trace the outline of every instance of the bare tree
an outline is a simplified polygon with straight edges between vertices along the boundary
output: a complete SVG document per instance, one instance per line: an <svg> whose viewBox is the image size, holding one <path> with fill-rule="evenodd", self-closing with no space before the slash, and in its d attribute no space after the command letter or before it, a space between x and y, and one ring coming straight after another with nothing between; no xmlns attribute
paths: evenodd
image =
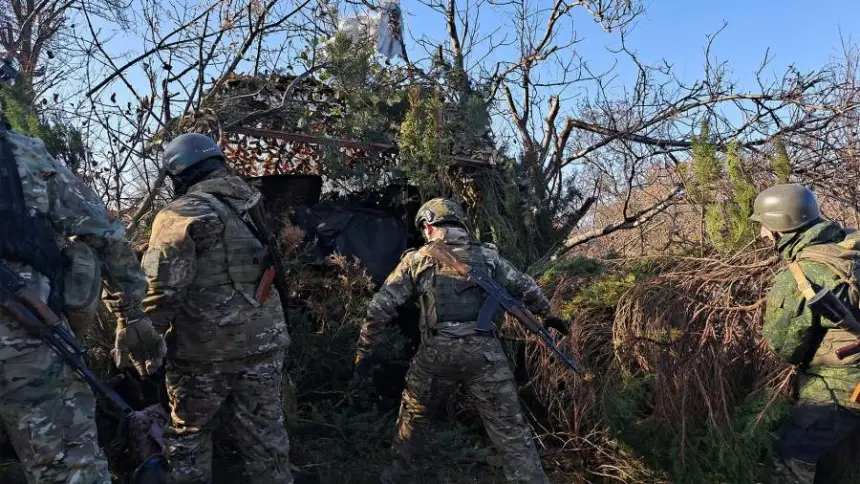
<svg viewBox="0 0 860 484"><path fill-rule="evenodd" d="M222 112L231 103L218 95L231 79L244 73L265 78L282 72L310 70L311 58L300 53L305 44L294 45L290 39L307 26L310 19L324 11L309 0L259 2L255 0L228 2L215 1L204 3L186 1L164 2L146 0L134 20L134 35L142 41L132 50L119 55L110 40L115 33L102 27L85 11L81 15L87 33L77 38L78 48L89 54L83 70L85 91L74 114L83 121L93 152L87 177L99 190L111 207L128 216L132 232L155 204L165 179L165 173L160 161L158 146L180 131L195 131L221 136L221 122L243 122L254 114ZM245 93L252 99L255 93Z"/></svg>
<svg viewBox="0 0 860 484"><path fill-rule="evenodd" d="M474 85L481 88L488 106L495 106L513 136L522 174L531 187L530 223L548 260L597 235L628 227L638 227L685 193L682 187L670 191L669 200L656 196L649 205L631 204L633 193L646 187L648 173L660 171L673 178L669 186L679 184L678 167L689 159L692 143L703 120L710 122L712 142L722 150L735 140L749 156L760 155L775 138L798 140L824 136L839 136L834 125L856 112L857 104L845 92L857 92L843 79L836 79L831 68L803 74L790 67L782 78L766 79L763 73L771 64L767 54L756 77L758 90L741 91L728 76L726 62L718 62L710 52L717 35L711 36L705 50L705 67L701 80L687 84L674 75L673 66L665 60L652 65L642 61L627 43L626 30L642 11L640 3L623 0L607 2L553 2L550 6L528 2L491 3L497 17L506 19L505 33L480 31L480 9L486 4L450 0L425 2L443 17L449 35L445 42L436 41L435 47L472 84L448 85L455 92L475 92ZM631 88L618 93L613 70L595 73L577 53L578 37L572 20L589 15L608 32L617 32L620 46L607 54L634 67L638 75ZM591 220L587 215L596 202L620 204L619 218L569 239L577 224ZM421 38L418 43L432 54L434 39ZM485 59L502 56L510 60L490 63Z"/></svg>

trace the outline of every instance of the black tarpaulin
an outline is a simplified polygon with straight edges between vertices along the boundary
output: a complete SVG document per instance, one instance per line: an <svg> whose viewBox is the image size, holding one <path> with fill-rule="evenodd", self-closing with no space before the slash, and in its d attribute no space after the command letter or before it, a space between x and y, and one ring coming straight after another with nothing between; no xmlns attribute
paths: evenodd
<svg viewBox="0 0 860 484"><path fill-rule="evenodd" d="M400 218L384 212L361 209L340 208L334 209L305 209L297 210L296 222L308 235L317 237L319 250L326 254L335 252L358 260L362 263L376 284L381 284L397 264L402 254L408 247L408 229Z"/></svg>

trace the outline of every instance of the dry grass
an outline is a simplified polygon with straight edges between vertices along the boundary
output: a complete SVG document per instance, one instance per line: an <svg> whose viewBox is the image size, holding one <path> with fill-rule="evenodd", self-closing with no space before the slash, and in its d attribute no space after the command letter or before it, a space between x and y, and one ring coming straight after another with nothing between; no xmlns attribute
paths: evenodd
<svg viewBox="0 0 860 484"><path fill-rule="evenodd" d="M665 482L669 477L691 479L690 468L705 460L718 460L701 472L701 479L721 475L732 483L729 467L738 465L755 466L767 427L773 425L775 406L788 391L792 370L773 359L760 338L765 296L776 261L770 250L751 250L727 260L665 257L606 262L602 274L568 278L556 276L547 288L557 311L566 312L574 321L571 335L561 340L559 345L586 365L588 373L579 377L565 368L529 335L523 358L535 415L540 415L546 442L561 444L561 452L582 461L581 478L588 482ZM637 440L650 433L653 449ZM513 331L513 338L526 337L519 329ZM758 400L748 401L749 395L757 395ZM755 421L748 425L753 409Z"/></svg>

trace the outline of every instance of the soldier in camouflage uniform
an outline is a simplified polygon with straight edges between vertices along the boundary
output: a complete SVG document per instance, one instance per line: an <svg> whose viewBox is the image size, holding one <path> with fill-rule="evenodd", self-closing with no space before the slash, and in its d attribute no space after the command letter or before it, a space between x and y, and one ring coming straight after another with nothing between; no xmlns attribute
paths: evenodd
<svg viewBox="0 0 860 484"><path fill-rule="evenodd" d="M450 268L440 264L422 249L406 252L398 265L369 304L367 319L361 330L356 357L356 370L359 382L366 375L374 346L386 330L386 325L395 317L397 308L415 295L420 298L422 343L407 373L393 448L395 461L383 474L381 482L395 484L411 482L417 478L416 460L422 456L428 435L431 413L446 401L461 384L475 404L488 434L502 458L507 481L513 483L545 484L549 482L545 474L528 425L521 412L515 380L499 338L475 331L478 314L486 295L478 286L464 287L462 277ZM487 271L514 297L519 298L538 316L549 316L550 304L532 278L521 273L499 255L494 246L470 241L464 213L456 201L434 198L419 209L415 223L428 242L443 240L460 261ZM548 324L566 332L564 321L547 317Z"/></svg>
<svg viewBox="0 0 860 484"><path fill-rule="evenodd" d="M259 303L254 295L263 272L260 259L263 246L242 216L257 193L238 177L231 174L219 147L211 138L198 134L184 134L171 141L165 150L165 158L178 198L163 209L154 220L149 246L142 262L150 284L144 307L158 329L167 333L168 351L166 380L173 420L165 439L173 483L207 483L211 481L213 421L217 414L224 413L225 425L236 440L249 482L285 484L293 482L288 460L288 438L283 419L281 385L283 364L289 339L281 304L276 296Z"/></svg>
<svg viewBox="0 0 860 484"><path fill-rule="evenodd" d="M773 478L776 483L813 483L818 460L860 429L860 407L848 402L860 376L857 356L839 360L834 353L837 348L855 341L858 336L809 310L795 277L788 268L783 268L775 276L773 286L768 296L763 334L770 348L782 361L799 366L798 399L792 410L790 419L777 431ZM789 184L774 186L762 192L755 201L753 219L762 224L761 235L773 241L785 262L798 262L803 277L810 281L814 289L828 288L843 302L857 307L857 274L860 257L858 233L848 231L836 223L822 219L814 194L803 186Z"/></svg>
<svg viewBox="0 0 860 484"><path fill-rule="evenodd" d="M0 187L0 256L30 284L32 289L56 312L66 311L67 292L82 288L63 286L63 250L74 236L98 257L105 287L110 296L108 302L118 317L113 357L118 366L133 364L142 375L157 371L165 352L164 342L141 309L140 303L146 292L146 281L120 221L110 217L98 196L48 153L43 142L15 132L0 120ZM98 445L94 418L95 398L87 384L40 339L31 337L10 317L0 311L0 422L23 465L29 484L111 484L105 455ZM17 170L21 190L10 186L10 167ZM14 198L22 193L23 208L17 211ZM90 284L96 289L91 298L97 300L101 286ZM23 246L23 253L15 247Z"/></svg>

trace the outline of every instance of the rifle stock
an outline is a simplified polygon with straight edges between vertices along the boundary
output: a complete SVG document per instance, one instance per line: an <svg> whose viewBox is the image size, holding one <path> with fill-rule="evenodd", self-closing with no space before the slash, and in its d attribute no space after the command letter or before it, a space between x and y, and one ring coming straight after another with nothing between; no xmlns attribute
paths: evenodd
<svg viewBox="0 0 860 484"><path fill-rule="evenodd" d="M6 285L2 284L0 300L0 304L12 318L16 320L31 336L40 338L80 375L91 388L95 394L105 400L126 419L135 412L115 391L99 379L84 363L82 357L85 351L77 342L75 338L66 328L61 325L61 320L28 289L20 289L15 293L11 293ZM0 271L7 272L6 266L1 266ZM42 315L52 318L43 320Z"/></svg>
<svg viewBox="0 0 860 484"><path fill-rule="evenodd" d="M280 257L278 240L276 235L272 232L269 220L263 206L262 195L259 199L248 207L247 212L252 224L256 227L256 234L266 248L268 253L268 262L271 264L264 274L264 278L269 277L275 287L282 305L285 320L287 319L288 297L286 275L286 269L283 265Z"/></svg>
<svg viewBox="0 0 860 484"><path fill-rule="evenodd" d="M272 286L275 279L276 270L273 264L266 270L261 278L254 296L257 303L263 305L270 295Z"/></svg>

